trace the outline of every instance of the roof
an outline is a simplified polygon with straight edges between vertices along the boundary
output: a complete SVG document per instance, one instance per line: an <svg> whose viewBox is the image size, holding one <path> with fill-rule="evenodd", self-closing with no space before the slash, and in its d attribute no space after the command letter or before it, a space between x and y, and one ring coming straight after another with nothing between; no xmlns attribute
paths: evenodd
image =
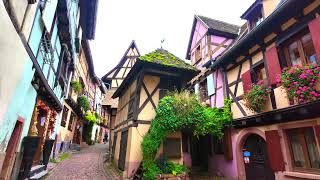
<svg viewBox="0 0 320 180"><path fill-rule="evenodd" d="M94 70L94 66L93 61L91 50L88 40L82 40L81 42L84 52L86 58L85 58L88 64L89 69L89 73L90 73L92 79L97 83L99 83L99 79L100 80L96 75Z"/></svg>
<svg viewBox="0 0 320 180"><path fill-rule="evenodd" d="M104 94L104 98L102 102L102 105L110 106L112 108L117 108L118 106L118 98L113 99L112 96L115 91L115 89L108 89L105 95Z"/></svg>
<svg viewBox="0 0 320 180"><path fill-rule="evenodd" d="M116 98L120 96L122 92L126 89L126 87L130 85L130 83L137 75L141 70L145 68L148 69L159 69L160 71L167 72L176 72L181 77L187 80L187 81L191 79L200 71L181 59L166 50L162 49L156 49L155 51L139 57L133 67L128 74L119 87L112 96L112 98Z"/></svg>
<svg viewBox="0 0 320 180"><path fill-rule="evenodd" d="M172 67L176 68L181 69L192 71L198 71L196 68L191 65L187 63L183 60L179 58L171 53L164 49L156 49L156 50L152 52L145 55L139 57L138 60L141 61L150 63L157 64L168 67Z"/></svg>
<svg viewBox="0 0 320 180"><path fill-rule="evenodd" d="M259 12L261 12L262 5L262 1L260 0L256 0L241 16L242 19L250 20L248 19L252 18L253 15Z"/></svg>
<svg viewBox="0 0 320 180"><path fill-rule="evenodd" d="M80 0L80 7L81 11L80 16L80 22L82 29L83 33L83 37L86 39L90 39L90 40L94 39L95 35L96 25L97 14L98 8L98 1L100 0Z"/></svg>
<svg viewBox="0 0 320 180"><path fill-rule="evenodd" d="M239 26L225 22L218 20L217 20L203 16L199 15L196 15L202 22L206 24L209 29L215 30L223 32L225 32L233 34L238 34L239 28Z"/></svg>
<svg viewBox="0 0 320 180"><path fill-rule="evenodd" d="M288 20L292 17L300 13L302 9L313 1L290 0L285 1L281 1L281 4L264 20L257 26L250 31L241 38L229 49L212 64L211 68L215 69L221 66L221 65L225 65L229 63L238 57L238 55L248 50L248 49L256 44L264 41L264 37L268 35L282 24Z"/></svg>
<svg viewBox="0 0 320 180"><path fill-rule="evenodd" d="M139 55L137 56L140 56L140 53L134 40L133 39L126 51L117 65L111 70L101 78L104 81L108 79L108 76L118 68L121 68L126 61L126 56L128 53L130 49L135 47Z"/></svg>
<svg viewBox="0 0 320 180"><path fill-rule="evenodd" d="M229 23L223 21L217 20L203 16L199 15L195 15L194 18L192 28L190 35L189 40L186 57L186 59L190 59L190 52L193 36L195 29L195 28L197 21L199 21L203 23L207 28L208 29L208 33L212 35L220 35L226 37L235 39L238 35L239 29L240 27L236 25Z"/></svg>

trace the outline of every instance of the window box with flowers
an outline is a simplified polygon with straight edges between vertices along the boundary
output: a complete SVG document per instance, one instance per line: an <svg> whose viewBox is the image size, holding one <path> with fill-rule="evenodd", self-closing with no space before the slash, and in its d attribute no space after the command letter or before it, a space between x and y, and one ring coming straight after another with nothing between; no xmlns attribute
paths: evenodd
<svg viewBox="0 0 320 180"><path fill-rule="evenodd" d="M257 84L253 84L252 83L251 88L244 96L244 104L250 111L259 113L265 110L266 104L269 98L270 90L270 88L266 86L263 80L261 80L256 83Z"/></svg>
<svg viewBox="0 0 320 180"><path fill-rule="evenodd" d="M320 88L319 84L320 72L320 65L317 65L311 64L303 66L299 65L295 65L291 67L287 68L284 68L280 77L277 81L278 81L278 85L282 86L285 90L288 98L298 104L301 104L310 102L320 98Z"/></svg>

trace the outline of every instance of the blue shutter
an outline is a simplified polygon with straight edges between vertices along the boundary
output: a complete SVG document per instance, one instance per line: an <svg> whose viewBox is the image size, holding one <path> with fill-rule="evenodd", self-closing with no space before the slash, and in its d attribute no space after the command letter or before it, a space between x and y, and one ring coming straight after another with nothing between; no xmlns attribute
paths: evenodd
<svg viewBox="0 0 320 180"><path fill-rule="evenodd" d="M214 78L213 74L210 74L207 78L207 84L208 88L207 86L208 96L209 96L213 95L215 92L215 87Z"/></svg>
<svg viewBox="0 0 320 180"><path fill-rule="evenodd" d="M197 84L196 83L194 87L195 89L195 94L199 95L199 83L198 83Z"/></svg>
<svg viewBox="0 0 320 180"><path fill-rule="evenodd" d="M49 0L51 1L46 1L45 7L43 11L42 19L46 28L48 32L50 32L53 21L54 16L56 9L58 1L59 0Z"/></svg>

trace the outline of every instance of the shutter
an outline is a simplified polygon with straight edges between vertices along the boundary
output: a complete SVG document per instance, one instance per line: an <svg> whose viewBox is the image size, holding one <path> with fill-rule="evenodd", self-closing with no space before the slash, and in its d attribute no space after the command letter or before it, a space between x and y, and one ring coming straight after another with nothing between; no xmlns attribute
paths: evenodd
<svg viewBox="0 0 320 180"><path fill-rule="evenodd" d="M252 81L251 78L251 72L250 70L242 74L242 78L243 88L244 93L247 93L251 88Z"/></svg>
<svg viewBox="0 0 320 180"><path fill-rule="evenodd" d="M319 34L320 30L320 16L316 18L310 22L309 22L308 26L309 26L310 33L312 37L313 44L317 55L317 59L319 63L320 57L320 32Z"/></svg>
<svg viewBox="0 0 320 180"><path fill-rule="evenodd" d="M281 75L281 67L279 61L279 59L276 46L275 46L270 49L269 49L265 52L265 56L268 70L268 76L270 84L275 84L277 83L276 79L278 78L276 77Z"/></svg>
<svg viewBox="0 0 320 180"><path fill-rule="evenodd" d="M318 141L319 144L320 142L320 125L316 125L315 127L314 125L314 129L315 135Z"/></svg>
<svg viewBox="0 0 320 180"><path fill-rule="evenodd" d="M197 83L196 85L195 83L194 89L195 87L195 92L194 90L195 94L199 95L199 83Z"/></svg>
<svg viewBox="0 0 320 180"><path fill-rule="evenodd" d="M224 133L224 155L226 160L233 160L233 155L232 144L231 129L232 128L225 128Z"/></svg>
<svg viewBox="0 0 320 180"><path fill-rule="evenodd" d="M285 167L282 153L281 148L280 137L277 130L272 130L270 131L266 131L265 133L266 137L266 141L268 154L270 165L273 171L284 171L285 169Z"/></svg>
<svg viewBox="0 0 320 180"><path fill-rule="evenodd" d="M214 94L215 92L215 87L214 76L215 75L211 74L207 77L207 86L208 86L207 88L208 96L210 96Z"/></svg>

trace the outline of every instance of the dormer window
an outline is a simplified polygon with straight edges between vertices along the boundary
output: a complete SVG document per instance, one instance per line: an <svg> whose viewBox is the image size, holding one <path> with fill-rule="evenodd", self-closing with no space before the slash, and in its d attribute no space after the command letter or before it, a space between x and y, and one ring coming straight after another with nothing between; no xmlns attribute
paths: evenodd
<svg viewBox="0 0 320 180"><path fill-rule="evenodd" d="M245 12L241 17L243 19L247 20L249 25L250 30L254 28L260 24L264 19L263 10L263 5L261 0L256 0Z"/></svg>

